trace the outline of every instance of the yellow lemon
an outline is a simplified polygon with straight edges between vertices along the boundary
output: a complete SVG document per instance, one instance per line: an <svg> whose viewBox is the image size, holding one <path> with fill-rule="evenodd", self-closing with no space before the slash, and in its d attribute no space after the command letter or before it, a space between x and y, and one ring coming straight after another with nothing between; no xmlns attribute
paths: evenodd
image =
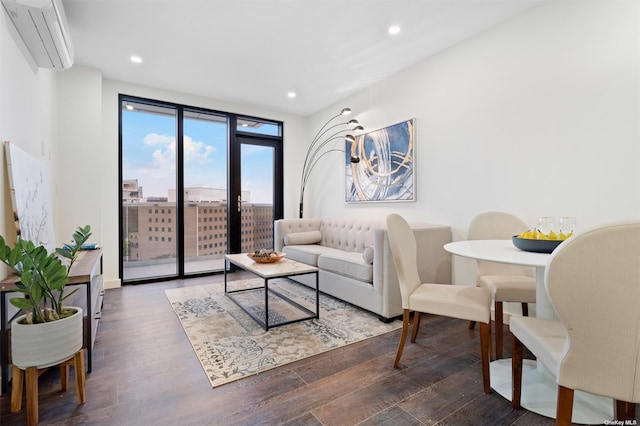
<svg viewBox="0 0 640 426"><path fill-rule="evenodd" d="M558 237L559 237L560 240L564 240L568 237L563 233L561 232Z"/></svg>
<svg viewBox="0 0 640 426"><path fill-rule="evenodd" d="M556 235L554 231L550 231L548 235L548 239L551 240L558 240L558 236Z"/></svg>

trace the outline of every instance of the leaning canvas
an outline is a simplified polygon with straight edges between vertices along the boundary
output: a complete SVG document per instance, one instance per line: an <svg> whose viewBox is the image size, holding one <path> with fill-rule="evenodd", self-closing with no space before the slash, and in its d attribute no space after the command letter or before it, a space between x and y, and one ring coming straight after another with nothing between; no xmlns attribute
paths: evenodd
<svg viewBox="0 0 640 426"><path fill-rule="evenodd" d="M415 201L415 150L414 119L410 119L403 122L357 136L355 142L346 141L345 154L345 202L359 202L392 201Z"/></svg>
<svg viewBox="0 0 640 426"><path fill-rule="evenodd" d="M44 245L50 253L55 251L56 245L52 214L52 198L49 184L50 180L49 173L44 163L26 153L13 144L5 141L5 155L8 169L9 183L14 218L18 235L23 239L32 241L37 245Z"/></svg>

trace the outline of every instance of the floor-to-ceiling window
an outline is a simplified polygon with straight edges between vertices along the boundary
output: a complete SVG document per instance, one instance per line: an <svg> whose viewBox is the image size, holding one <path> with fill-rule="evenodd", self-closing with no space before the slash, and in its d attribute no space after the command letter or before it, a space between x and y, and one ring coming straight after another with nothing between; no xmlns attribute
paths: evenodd
<svg viewBox="0 0 640 426"><path fill-rule="evenodd" d="M224 268L224 254L273 246L273 220L282 217L282 123L232 114L126 96L120 98L121 277L124 283L129 283L217 272Z"/></svg>

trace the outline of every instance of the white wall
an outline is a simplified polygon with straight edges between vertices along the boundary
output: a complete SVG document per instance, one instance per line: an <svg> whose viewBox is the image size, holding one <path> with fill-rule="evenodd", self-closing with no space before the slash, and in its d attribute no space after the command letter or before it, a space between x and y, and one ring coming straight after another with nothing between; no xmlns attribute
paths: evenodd
<svg viewBox="0 0 640 426"><path fill-rule="evenodd" d="M55 159L56 171L56 195L58 202L56 232L60 242L68 242L77 227L89 224L92 228L92 236L88 242L102 242L104 233L102 222L103 205L97 195L105 192L105 183L101 178L101 170L105 163L105 150L102 141L102 73L98 70L80 67L74 67L58 74L58 90L60 94L57 106L59 128ZM105 261L112 256L105 249L104 255Z"/></svg>
<svg viewBox="0 0 640 426"><path fill-rule="evenodd" d="M342 170L330 171L343 159L324 163L323 182L316 178L312 183L323 187L316 192L309 191L311 213L320 216L362 216L374 214L381 217L392 211L400 212L409 218L453 225L457 238L463 238L471 218L481 211L497 209L513 212L532 224L541 215L576 215L581 228L618 218L640 217L640 85L639 4L628 2L552 2L539 5L524 14L466 41L315 116L312 125L317 126L343 105L351 107L368 131L415 117L417 130L416 164L418 177L416 203L344 204Z"/></svg>
<svg viewBox="0 0 640 426"><path fill-rule="evenodd" d="M640 218L640 10L637 2L552 2L540 4L514 19L505 22L361 93L314 116L312 126L318 126L342 106L350 106L366 129L374 130L415 116L417 131L416 163L417 171L417 201L413 203L345 204L340 157L323 163L324 170L316 170L307 195L309 216L328 217L384 217L390 212L399 212L410 220L452 225L455 239L464 239L471 219L479 212L493 210L511 211L533 226L538 216L576 216L581 229L605 222L625 218ZM458 261L454 276L463 281L474 278L468 264Z"/></svg>
<svg viewBox="0 0 640 426"><path fill-rule="evenodd" d="M55 83L56 73L50 70L38 69L31 58L22 52L27 50L7 15L3 12L0 17L0 142L8 141L39 160L54 173L52 157L57 142L56 103L56 87ZM11 243L15 241L16 235L13 219L11 199L8 189L8 178L4 147L0 148L0 163L3 171L0 175L0 198L3 202L3 207L0 211L0 234ZM9 273L8 269L0 265L0 274L3 278Z"/></svg>

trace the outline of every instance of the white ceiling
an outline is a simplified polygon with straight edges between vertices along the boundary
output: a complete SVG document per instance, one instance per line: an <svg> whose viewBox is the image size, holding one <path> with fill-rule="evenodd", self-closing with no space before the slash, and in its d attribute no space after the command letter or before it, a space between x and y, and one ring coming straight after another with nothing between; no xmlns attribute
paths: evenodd
<svg viewBox="0 0 640 426"><path fill-rule="evenodd" d="M101 69L105 78L172 90L257 107L303 115L309 115L486 29L525 10L538 0L259 0L63 0L75 51L75 64ZM403 29L397 36L390 36L386 30L394 23ZM130 55L139 55L144 62L138 65L129 62ZM293 99L287 97L288 91L296 91L297 97Z"/></svg>

